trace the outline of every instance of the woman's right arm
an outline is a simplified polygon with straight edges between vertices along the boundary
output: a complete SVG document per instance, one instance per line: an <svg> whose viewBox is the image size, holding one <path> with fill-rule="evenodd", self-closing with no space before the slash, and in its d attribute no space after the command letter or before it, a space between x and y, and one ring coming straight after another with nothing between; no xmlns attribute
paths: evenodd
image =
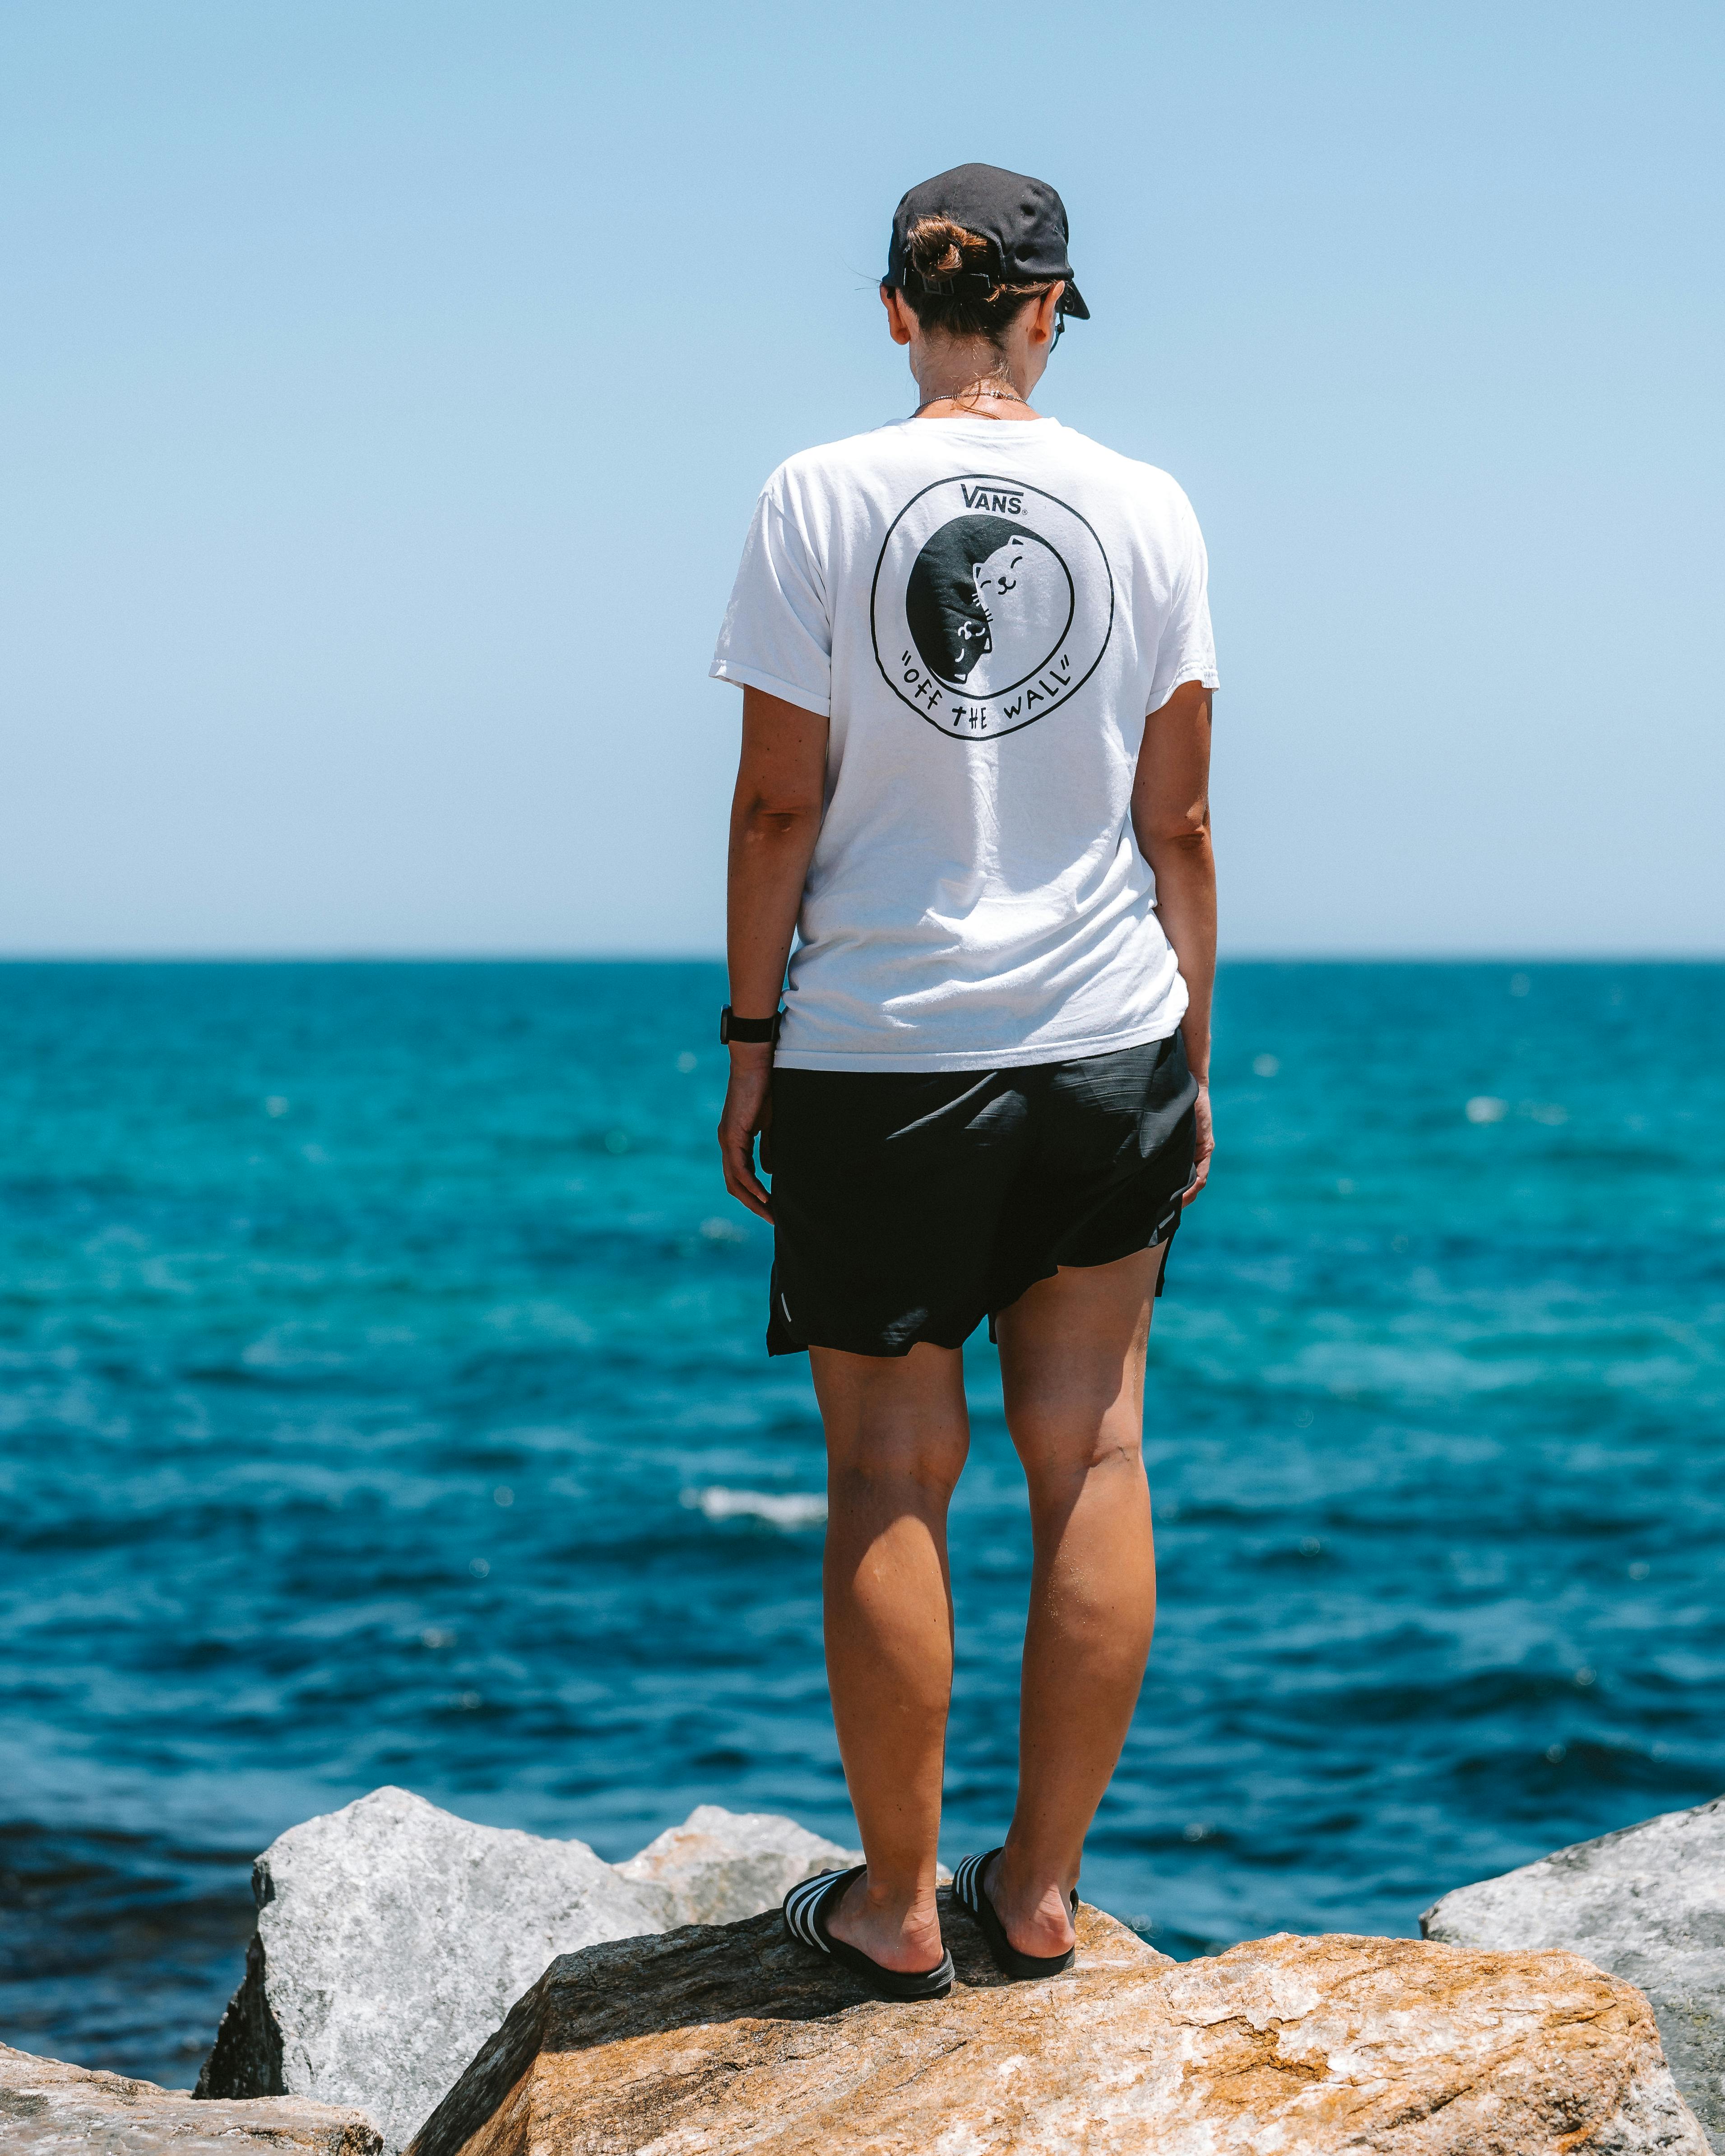
<svg viewBox="0 0 1725 2156"><path fill-rule="evenodd" d="M727 950L731 1006L740 1018L767 1018L778 1009L804 886L823 816L829 722L826 717L753 688L743 689L743 743L732 811L727 884ZM770 1220L770 1194L755 1171L755 1139L770 1116L771 1045L732 1042L730 1046L731 1075L718 1134L726 1188L745 1207Z"/></svg>

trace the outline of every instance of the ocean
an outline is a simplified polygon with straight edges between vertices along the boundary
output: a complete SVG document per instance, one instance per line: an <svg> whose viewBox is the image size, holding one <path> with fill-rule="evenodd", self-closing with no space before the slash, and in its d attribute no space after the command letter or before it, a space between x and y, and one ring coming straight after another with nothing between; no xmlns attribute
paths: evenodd
<svg viewBox="0 0 1725 2156"><path fill-rule="evenodd" d="M713 964L6 965L0 993L0 2038L32 2051L187 2084L242 1967L251 1856L287 1825L393 1782L473 1819L583 1839L616 1860L702 1802L784 1812L843 1841L854 1835L826 1708L819 1627L823 1455L806 1362L763 1354L768 1233L725 1197L711 1137L724 1085ZM1160 1625L1132 1736L1088 1846L1084 1892L1182 1958L1278 1929L1415 1933L1420 1911L1445 1889L1725 1789L1725 968L1622 964L1230 964L1219 987L1215 1177L1180 1233L1155 1322L1146 1442L1158 1515ZM952 1517L958 1656L942 1851L948 1861L1001 1834L1014 1782L1015 1655L1027 1587L1026 1510L984 1336L967 1350L976 1441Z"/></svg>

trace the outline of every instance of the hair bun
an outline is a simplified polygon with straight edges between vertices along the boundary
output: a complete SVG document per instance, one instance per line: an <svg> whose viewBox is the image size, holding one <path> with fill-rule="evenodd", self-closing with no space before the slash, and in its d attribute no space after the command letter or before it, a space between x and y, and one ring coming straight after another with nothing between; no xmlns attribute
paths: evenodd
<svg viewBox="0 0 1725 2156"><path fill-rule="evenodd" d="M929 218L920 220L910 234L908 249L912 267L924 278L949 279L964 270L967 254L980 254L986 258L987 242L949 219Z"/></svg>

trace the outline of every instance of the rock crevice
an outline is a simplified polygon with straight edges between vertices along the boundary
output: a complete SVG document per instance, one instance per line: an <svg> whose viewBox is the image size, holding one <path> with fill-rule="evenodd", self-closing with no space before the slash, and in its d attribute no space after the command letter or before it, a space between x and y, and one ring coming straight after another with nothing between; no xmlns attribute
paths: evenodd
<svg viewBox="0 0 1725 2156"><path fill-rule="evenodd" d="M256 1933L248 1943L244 1977L221 2018L213 2047L201 2070L194 2094L198 2100L250 2099L285 2095L282 2032L269 1999L264 1944ZM254 1892L262 1903L254 1867Z"/></svg>

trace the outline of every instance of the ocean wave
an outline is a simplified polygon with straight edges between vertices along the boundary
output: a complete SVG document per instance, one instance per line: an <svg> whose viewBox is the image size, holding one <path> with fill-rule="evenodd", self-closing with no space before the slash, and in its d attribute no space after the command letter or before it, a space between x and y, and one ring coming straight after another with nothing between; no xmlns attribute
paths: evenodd
<svg viewBox="0 0 1725 2156"><path fill-rule="evenodd" d="M708 1519L718 1521L737 1517L757 1517L789 1532L825 1523L828 1510L826 1496L814 1492L770 1493L716 1486L684 1490L680 1500L685 1507L698 1510Z"/></svg>

